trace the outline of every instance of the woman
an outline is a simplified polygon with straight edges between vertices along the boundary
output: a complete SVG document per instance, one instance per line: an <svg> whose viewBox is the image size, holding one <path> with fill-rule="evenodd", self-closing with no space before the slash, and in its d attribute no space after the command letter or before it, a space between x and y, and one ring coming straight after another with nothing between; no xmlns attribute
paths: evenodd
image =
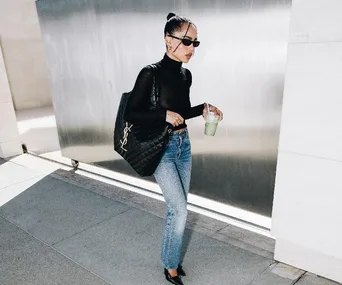
<svg viewBox="0 0 342 285"><path fill-rule="evenodd" d="M172 133L166 150L154 174L155 178L163 193L167 208L161 258L166 279L173 284L183 284L181 278L185 273L180 264L181 253L183 236L187 217L187 197L189 189L192 162L190 141L185 120L203 115L205 118L207 111L206 103L191 108L189 92L192 81L191 71L182 67L182 63L187 63L194 54L195 48L199 46L197 38L197 28L189 19L170 13L167 17L164 33L165 41L167 50L162 60L156 64L157 70L149 66L143 68L139 74L129 100L125 116L126 120L133 124L151 127L168 123L172 125ZM146 111L145 107L148 102L155 74L160 92L159 104L160 108L154 111ZM222 112L216 107L209 105L210 111L215 112L221 121L223 117Z"/></svg>

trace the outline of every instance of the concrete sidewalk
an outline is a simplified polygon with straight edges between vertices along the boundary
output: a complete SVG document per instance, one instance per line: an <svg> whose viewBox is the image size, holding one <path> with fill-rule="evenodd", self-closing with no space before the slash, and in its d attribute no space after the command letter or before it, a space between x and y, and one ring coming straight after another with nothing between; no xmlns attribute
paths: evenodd
<svg viewBox="0 0 342 285"><path fill-rule="evenodd" d="M52 163L41 159L24 155L9 161L0 160L0 285L48 285L52 284L93 285L111 284L122 285L169 284L164 278L163 269L160 263L160 251L165 205L160 201L79 175L70 168ZM336 283L274 261L273 256L274 240L195 213L189 212L185 241L185 251L183 266L187 273L183 280L186 285L194 284L251 285L288 285L292 284L305 285L332 285ZM27 159L31 160L30 165L23 163Z"/></svg>

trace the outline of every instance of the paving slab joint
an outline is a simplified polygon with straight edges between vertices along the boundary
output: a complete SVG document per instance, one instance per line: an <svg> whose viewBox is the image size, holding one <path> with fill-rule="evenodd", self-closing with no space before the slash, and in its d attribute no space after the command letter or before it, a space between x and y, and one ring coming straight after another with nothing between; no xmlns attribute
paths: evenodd
<svg viewBox="0 0 342 285"><path fill-rule="evenodd" d="M79 234L86 231L107 221L115 217L126 213L126 212L131 210L131 208L129 208L119 213L109 217L90 226L80 231L75 233L70 236L65 237L60 240L56 241L57 242L52 243L50 247L56 250L55 245L62 242Z"/></svg>
<svg viewBox="0 0 342 285"><path fill-rule="evenodd" d="M64 254L44 241L33 235L26 230L1 215L0 216L9 223L13 225L14 227L18 228L22 231L48 248L49 248L54 251L58 254L69 260L69 261L73 263L77 266L81 268L100 279L109 285L114 285L114 284L105 279L98 274L89 269L85 267L68 256Z"/></svg>
<svg viewBox="0 0 342 285"><path fill-rule="evenodd" d="M301 280L299 279L303 279L302 278L307 272L307 271L303 271L303 273L295 280L290 284L293 285L297 283L299 283L297 282Z"/></svg>
<svg viewBox="0 0 342 285"><path fill-rule="evenodd" d="M268 269L271 267L275 266L278 262L274 260L272 260L272 263L268 265L265 269L258 273L258 275L250 281L247 285L250 285L251 284L261 275Z"/></svg>

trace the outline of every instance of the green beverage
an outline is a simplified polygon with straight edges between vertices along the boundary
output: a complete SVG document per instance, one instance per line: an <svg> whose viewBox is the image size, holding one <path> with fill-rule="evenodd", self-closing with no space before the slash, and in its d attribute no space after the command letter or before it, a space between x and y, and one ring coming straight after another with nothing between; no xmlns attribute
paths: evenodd
<svg viewBox="0 0 342 285"><path fill-rule="evenodd" d="M212 123L205 123L205 134L209 136L213 136L215 135L218 123L210 122Z"/></svg>
<svg viewBox="0 0 342 285"><path fill-rule="evenodd" d="M212 136L214 136L215 135L219 120L219 119L214 112L210 112L207 114L205 126L205 132L204 130L205 135Z"/></svg>

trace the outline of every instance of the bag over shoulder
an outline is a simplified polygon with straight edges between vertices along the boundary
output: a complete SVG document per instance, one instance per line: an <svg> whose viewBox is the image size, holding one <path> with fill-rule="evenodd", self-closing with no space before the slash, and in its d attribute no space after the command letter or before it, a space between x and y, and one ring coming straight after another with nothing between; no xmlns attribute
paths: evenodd
<svg viewBox="0 0 342 285"><path fill-rule="evenodd" d="M114 132L114 150L122 156L140 176L149 176L153 174L159 163L163 155L169 140L169 136L172 130L169 124L165 123L164 125L156 126L140 126L136 124L132 124L125 120L126 107L128 109L128 102L132 92L128 92L122 94L116 118ZM158 67L152 63L153 77L153 81L150 93L147 112L150 110L154 110L159 108L159 100L160 92L156 77L158 71Z"/></svg>

